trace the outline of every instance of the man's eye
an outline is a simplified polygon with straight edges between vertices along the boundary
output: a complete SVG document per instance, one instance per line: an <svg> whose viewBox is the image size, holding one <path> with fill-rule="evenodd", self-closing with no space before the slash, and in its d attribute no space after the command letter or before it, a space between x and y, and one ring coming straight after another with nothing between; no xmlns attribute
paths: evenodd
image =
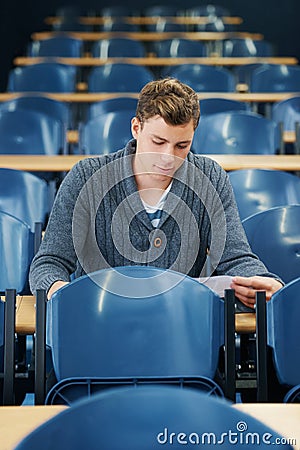
<svg viewBox="0 0 300 450"><path fill-rule="evenodd" d="M183 150L187 148L189 146L187 144L181 145L180 144L176 147L178 147L178 149Z"/></svg>
<svg viewBox="0 0 300 450"><path fill-rule="evenodd" d="M162 141L154 141L152 142L156 145L161 145L165 143Z"/></svg>

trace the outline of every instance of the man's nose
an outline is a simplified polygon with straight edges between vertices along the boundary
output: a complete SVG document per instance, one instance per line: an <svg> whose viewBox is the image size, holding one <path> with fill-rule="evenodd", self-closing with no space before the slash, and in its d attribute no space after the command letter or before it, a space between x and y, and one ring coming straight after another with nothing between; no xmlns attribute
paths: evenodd
<svg viewBox="0 0 300 450"><path fill-rule="evenodd" d="M174 159L174 151L173 146L169 145L170 146L167 146L161 154L161 159L164 161L173 161Z"/></svg>

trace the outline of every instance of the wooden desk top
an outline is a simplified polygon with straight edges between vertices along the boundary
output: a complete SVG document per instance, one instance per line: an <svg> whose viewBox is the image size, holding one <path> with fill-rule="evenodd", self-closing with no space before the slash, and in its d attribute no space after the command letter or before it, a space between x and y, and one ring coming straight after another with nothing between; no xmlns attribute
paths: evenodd
<svg viewBox="0 0 300 450"><path fill-rule="evenodd" d="M34 296L28 296L17 296L16 307L16 332L20 334L27 334L27 335L35 333L36 313L36 307L35 309L36 300Z"/></svg>
<svg viewBox="0 0 300 450"><path fill-rule="evenodd" d="M9 450L14 449L17 444L28 434L34 430L34 429L65 409L66 409L66 406L14 406L0 407L0 450Z"/></svg>
<svg viewBox="0 0 300 450"><path fill-rule="evenodd" d="M256 40L261 40L265 37L260 33L240 32L165 32L92 32L81 32L72 31L64 33L72 37L87 41L97 41L102 39L106 39L114 37L123 37L143 41L155 41L174 38L182 38L194 40L209 41L216 41L234 38L250 38ZM31 40L42 40L61 35L61 32L55 31L44 31L40 32L36 32L31 35Z"/></svg>
<svg viewBox="0 0 300 450"><path fill-rule="evenodd" d="M207 16L190 17L182 16L154 16L148 17L129 16L125 17L122 17L122 22L132 24L142 25L153 24L157 23L159 21L165 21L169 23L174 23L186 25L200 24L204 25L210 23L211 23L211 19ZM78 17L78 23L89 25L102 25L107 22L111 22L109 17L103 17L97 16L93 17L83 16ZM243 23L243 18L236 16L223 16L221 19L224 24L229 24L238 25ZM62 17L58 16L49 16L45 18L45 23L49 25L60 24L62 21Z"/></svg>
<svg viewBox="0 0 300 450"><path fill-rule="evenodd" d="M274 169L286 171L300 171L300 155L225 155L216 154L207 156L214 160L222 166L226 171L251 168ZM10 168L28 171L42 171L61 172L68 171L80 160L90 157L97 157L97 155L49 155L0 155L0 167Z"/></svg>
<svg viewBox="0 0 300 450"><path fill-rule="evenodd" d="M14 65L18 66L25 65L29 65L46 62L53 61L68 65L93 67L107 64L120 63L134 64L141 66L172 66L186 64L198 64L218 66L238 66L246 64L256 64L260 63L277 64L296 65L298 62L297 58L293 57L220 57L216 56L208 57L179 57L175 58L165 57L121 57L107 58L85 57L74 58L72 57L65 58L59 57L21 57L23 56L14 58Z"/></svg>
<svg viewBox="0 0 300 450"><path fill-rule="evenodd" d="M0 450L11 450L29 433L37 427L59 413L67 408L63 406L9 406L7 407L0 407ZM297 450L300 449L300 404L236 404L231 406L250 415L264 423L288 439L297 440L293 447Z"/></svg>
<svg viewBox="0 0 300 450"><path fill-rule="evenodd" d="M299 92L275 92L259 93L251 92L247 93L241 92L202 92L197 94L200 101L202 99L218 97L219 98L232 99L252 103L271 103L281 101L292 97L299 96ZM138 98L139 93L129 92L86 92L64 93L52 93L46 92L43 94L50 98L65 102L84 103L88 103L97 102L111 98L114 98L122 96ZM5 101L24 95L24 92L0 92L0 102Z"/></svg>

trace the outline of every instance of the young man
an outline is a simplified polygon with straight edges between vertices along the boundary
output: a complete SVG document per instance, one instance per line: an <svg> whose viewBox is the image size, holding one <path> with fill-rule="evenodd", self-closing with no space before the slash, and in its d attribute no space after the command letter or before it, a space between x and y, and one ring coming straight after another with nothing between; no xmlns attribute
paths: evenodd
<svg viewBox="0 0 300 450"><path fill-rule="evenodd" d="M136 114L131 124L133 138L125 148L109 155L85 159L76 165L65 178L56 197L42 244L32 263L30 274L30 284L33 292L39 288L47 290L48 298L58 289L70 281L70 275L74 272L76 277L102 268L129 265L150 265L173 270L195 277L204 274L206 257L209 250L213 275L229 275L234 277L231 286L242 303L249 307L254 307L256 290L266 290L268 300L282 285L251 252L238 213L231 186L225 171L211 159L190 152L194 133L199 121L200 114L198 97L191 88L175 79L163 79L148 83L140 93ZM101 154L101 142L99 142L99 154Z"/></svg>

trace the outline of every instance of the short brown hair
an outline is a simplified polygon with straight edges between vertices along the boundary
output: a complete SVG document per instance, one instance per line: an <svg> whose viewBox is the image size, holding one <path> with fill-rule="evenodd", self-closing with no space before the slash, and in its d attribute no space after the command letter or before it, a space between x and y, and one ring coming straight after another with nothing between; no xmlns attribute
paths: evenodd
<svg viewBox="0 0 300 450"><path fill-rule="evenodd" d="M200 115L200 109L198 96L192 88L185 84L174 78L166 78L149 82L143 87L140 93L136 112L136 116L142 124L146 120L157 115L161 116L167 124L176 125L180 125L188 123L193 119L194 129L198 126Z"/></svg>

